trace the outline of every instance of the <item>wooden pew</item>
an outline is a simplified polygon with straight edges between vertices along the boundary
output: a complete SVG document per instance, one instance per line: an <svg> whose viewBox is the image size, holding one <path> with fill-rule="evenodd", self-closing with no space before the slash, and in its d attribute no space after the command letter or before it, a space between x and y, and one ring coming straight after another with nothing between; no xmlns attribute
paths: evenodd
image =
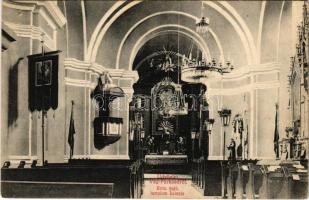
<svg viewBox="0 0 309 200"><path fill-rule="evenodd" d="M205 176L204 196L216 196L218 197L222 195L222 171L222 161L214 160L205 160L205 171L204 169Z"/></svg>
<svg viewBox="0 0 309 200"><path fill-rule="evenodd" d="M270 198L270 191L269 191L270 189L268 180L269 178L269 172L267 167L265 166L261 166L260 168L262 175L262 185L259 190L259 198L262 199L266 199Z"/></svg>
<svg viewBox="0 0 309 200"><path fill-rule="evenodd" d="M255 198L256 193L257 189L256 188L257 184L255 184L256 174L259 168L255 165L256 161L254 160L247 160L239 161L241 160L237 161L228 161L224 171L226 178L224 179L223 177L223 185L227 188L223 189L225 190L227 194L227 198L231 199L232 198L242 199L245 196L252 199Z"/></svg>
<svg viewBox="0 0 309 200"><path fill-rule="evenodd" d="M265 165L261 166L261 170L263 178L262 185L259 190L259 197L262 198L267 199L271 198L290 199L308 198L308 172L306 168L300 169L300 165L296 166L294 161L290 161L288 162L283 162L278 165Z"/></svg>
<svg viewBox="0 0 309 200"><path fill-rule="evenodd" d="M228 172L226 180L226 185L227 195L228 199L233 199L234 195L234 182L233 167L234 163L233 162L229 162L227 168L228 168Z"/></svg>
<svg viewBox="0 0 309 200"><path fill-rule="evenodd" d="M243 189L243 173L242 164L239 162L238 161L236 166L237 172L237 177L235 189L236 190L235 193L236 199L243 199L244 190Z"/></svg>
<svg viewBox="0 0 309 200"><path fill-rule="evenodd" d="M142 191L143 174L142 176L143 163L141 160L137 161L123 160L74 160L69 164L65 163L61 164L49 164L43 167L29 168L13 168L1 169L1 181L26 181L43 182L47 183L52 182L65 183L63 182L86 183L109 183L113 184L113 198L140 198Z"/></svg>
<svg viewBox="0 0 309 200"><path fill-rule="evenodd" d="M6 198L112 198L113 194L114 184L112 183L103 183L73 182L49 182L27 181L1 181L1 188L2 196Z"/></svg>

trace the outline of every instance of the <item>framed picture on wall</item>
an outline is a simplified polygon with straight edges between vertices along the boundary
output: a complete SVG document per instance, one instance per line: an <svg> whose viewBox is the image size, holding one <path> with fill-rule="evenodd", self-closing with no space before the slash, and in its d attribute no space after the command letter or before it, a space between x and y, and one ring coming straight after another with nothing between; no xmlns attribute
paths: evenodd
<svg viewBox="0 0 309 200"><path fill-rule="evenodd" d="M52 85L52 60L45 60L43 61L39 61L35 62L35 85L38 86Z"/></svg>

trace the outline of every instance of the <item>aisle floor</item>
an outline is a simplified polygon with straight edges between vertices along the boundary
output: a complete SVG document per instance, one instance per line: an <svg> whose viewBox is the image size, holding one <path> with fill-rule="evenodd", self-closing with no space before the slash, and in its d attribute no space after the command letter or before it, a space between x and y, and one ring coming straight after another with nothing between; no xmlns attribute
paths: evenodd
<svg viewBox="0 0 309 200"><path fill-rule="evenodd" d="M145 174L145 179L143 193L142 198L147 199L201 199L205 197L193 187L191 179L192 179L190 175L168 174Z"/></svg>

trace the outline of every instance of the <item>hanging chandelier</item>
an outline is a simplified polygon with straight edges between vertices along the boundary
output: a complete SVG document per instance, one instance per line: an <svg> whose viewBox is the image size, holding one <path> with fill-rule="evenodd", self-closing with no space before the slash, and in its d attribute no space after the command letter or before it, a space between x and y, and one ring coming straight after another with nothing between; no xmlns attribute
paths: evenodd
<svg viewBox="0 0 309 200"><path fill-rule="evenodd" d="M196 32L202 34L206 34L204 33L208 32L209 28L209 18L201 17L201 18L198 22L197 20L196 27Z"/></svg>
<svg viewBox="0 0 309 200"><path fill-rule="evenodd" d="M202 60L195 59L191 59L191 55L187 59L183 54L183 60L181 70L181 79L186 82L191 82L193 83L202 82L203 80L219 78L219 75L223 75L225 73L230 73L234 68L231 62L227 61L226 63L218 62L214 58L209 62L208 63L206 59L202 58Z"/></svg>
<svg viewBox="0 0 309 200"><path fill-rule="evenodd" d="M203 16L203 12L204 8L203 2L201 0L201 17L196 23L196 32L202 34L206 34L204 33L208 32L209 28L209 18Z"/></svg>

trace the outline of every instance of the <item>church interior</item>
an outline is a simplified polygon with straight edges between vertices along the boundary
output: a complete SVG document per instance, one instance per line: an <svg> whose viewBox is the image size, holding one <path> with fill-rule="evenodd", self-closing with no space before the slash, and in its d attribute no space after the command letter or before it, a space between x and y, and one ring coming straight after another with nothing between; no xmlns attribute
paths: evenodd
<svg viewBox="0 0 309 200"><path fill-rule="evenodd" d="M29 0L2 0L1 101L1 193L3 197L102 198L166 198L290 199L308 199L308 164L309 120L309 5L308 1L139 1L55 0L51 1Z"/></svg>

